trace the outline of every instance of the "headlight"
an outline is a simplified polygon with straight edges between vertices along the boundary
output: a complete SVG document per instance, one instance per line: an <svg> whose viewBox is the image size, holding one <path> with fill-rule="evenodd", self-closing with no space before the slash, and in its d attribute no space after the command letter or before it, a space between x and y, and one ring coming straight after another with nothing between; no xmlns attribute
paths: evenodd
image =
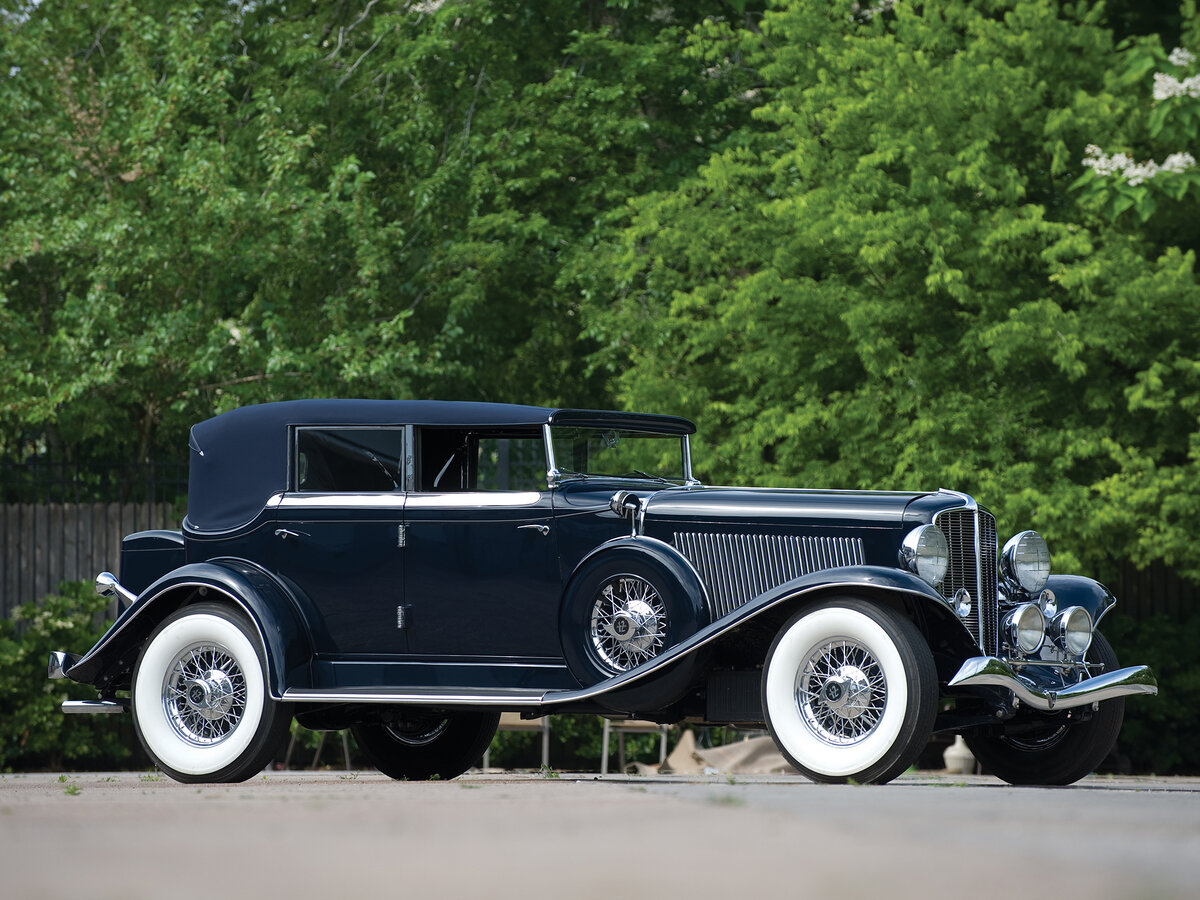
<svg viewBox="0 0 1200 900"><path fill-rule="evenodd" d="M1012 537L1005 545L1001 555L1001 564L1004 574L1015 582L1029 594L1037 594L1045 585L1050 573L1050 555L1044 539L1034 531L1026 531Z"/></svg>
<svg viewBox="0 0 1200 900"><path fill-rule="evenodd" d="M900 552L901 561L904 566L931 585L937 587L943 581L949 564L949 550L947 541L940 529L933 525L924 525L913 530L904 539Z"/></svg>
<svg viewBox="0 0 1200 900"><path fill-rule="evenodd" d="M1005 624L1010 640L1022 653L1031 654L1037 651L1042 645L1045 635L1045 620L1039 607L1034 604L1024 604L1008 614Z"/></svg>
<svg viewBox="0 0 1200 900"><path fill-rule="evenodd" d="M1051 629L1051 633L1058 644L1070 654L1081 658L1089 647L1093 637L1093 623L1090 615L1084 608L1076 606L1064 610L1055 617Z"/></svg>

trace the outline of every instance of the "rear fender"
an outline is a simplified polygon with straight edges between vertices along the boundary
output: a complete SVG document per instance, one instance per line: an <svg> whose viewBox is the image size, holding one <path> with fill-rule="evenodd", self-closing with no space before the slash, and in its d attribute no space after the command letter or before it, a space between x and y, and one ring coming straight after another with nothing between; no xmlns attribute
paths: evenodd
<svg viewBox="0 0 1200 900"><path fill-rule="evenodd" d="M125 686L143 645L155 628L173 612L193 602L226 601L245 612L254 624L266 652L268 681L273 698L280 699L287 687L308 686L312 645L308 630L289 591L269 573L254 564L238 559L218 559L182 566L154 582L126 609L103 637L82 657L63 671L71 680L96 686L103 696Z"/></svg>

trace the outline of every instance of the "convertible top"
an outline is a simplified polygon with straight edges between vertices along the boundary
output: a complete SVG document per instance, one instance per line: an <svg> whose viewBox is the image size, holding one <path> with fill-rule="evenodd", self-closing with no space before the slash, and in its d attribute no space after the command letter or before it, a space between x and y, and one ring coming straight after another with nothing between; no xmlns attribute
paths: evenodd
<svg viewBox="0 0 1200 900"><path fill-rule="evenodd" d="M270 497L288 489L288 430L293 426L414 425L418 426L469 427L540 426L546 424L650 430L679 435L695 433L695 426L683 417L471 402L399 400L322 399L289 401L242 407L201 422L191 428L188 512L183 527L190 532L225 532L250 523L261 511Z"/></svg>

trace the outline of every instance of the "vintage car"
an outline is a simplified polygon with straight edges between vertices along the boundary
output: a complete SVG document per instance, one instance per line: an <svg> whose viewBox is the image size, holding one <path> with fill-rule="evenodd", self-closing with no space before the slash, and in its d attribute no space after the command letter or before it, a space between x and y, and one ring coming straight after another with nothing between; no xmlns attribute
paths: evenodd
<svg viewBox="0 0 1200 900"><path fill-rule="evenodd" d="M1027 530L998 547L994 517L967 495L946 490L916 493L710 487L697 482L690 464L691 422L677 417L463 402L310 400L241 407L192 428L188 510L181 530L132 533L122 543L119 578L103 572L96 589L119 599L120 616L86 654L52 653L48 674L95 686L99 699L64 703L64 712L130 711L143 748L165 773L184 782L234 782L253 776L273 758L294 719L313 730L351 728L363 753L386 775L404 779L459 776L481 757L504 710L535 717L563 712L766 728L795 769L817 781L887 782L911 766L934 732L961 732L984 768L1012 784L1067 784L1091 772L1115 745L1127 695L1157 693L1156 680L1146 667L1123 668L1095 626L1116 601L1102 585L1085 577L1052 574L1046 543Z"/></svg>

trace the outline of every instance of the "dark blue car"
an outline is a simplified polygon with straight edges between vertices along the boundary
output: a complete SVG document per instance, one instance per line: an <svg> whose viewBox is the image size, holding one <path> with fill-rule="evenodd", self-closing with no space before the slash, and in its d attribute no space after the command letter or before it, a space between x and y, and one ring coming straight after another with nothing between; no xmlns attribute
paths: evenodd
<svg viewBox="0 0 1200 900"><path fill-rule="evenodd" d="M183 782L246 780L273 758L293 719L314 730L352 728L363 753L395 778L455 777L477 761L493 737L501 710L539 716L564 711L767 728L790 763L816 781L887 782L911 765L934 731L960 732L987 770L1012 783L1070 783L1092 771L1117 740L1126 695L1157 692L1147 667L1122 668L1095 626L1115 601L1102 585L1083 577L1051 574L1046 542L1029 530L998 547L994 517L964 494L771 490L704 486L690 469L691 422L677 417L473 403L312 400L245 407L197 424L192 430L188 513L181 530L134 533L123 541L119 578L102 573L97 590L119 596L123 611L107 634L85 654L54 653L49 674L96 686L99 700L65 703L66 712L130 711L144 748L164 772Z"/></svg>

